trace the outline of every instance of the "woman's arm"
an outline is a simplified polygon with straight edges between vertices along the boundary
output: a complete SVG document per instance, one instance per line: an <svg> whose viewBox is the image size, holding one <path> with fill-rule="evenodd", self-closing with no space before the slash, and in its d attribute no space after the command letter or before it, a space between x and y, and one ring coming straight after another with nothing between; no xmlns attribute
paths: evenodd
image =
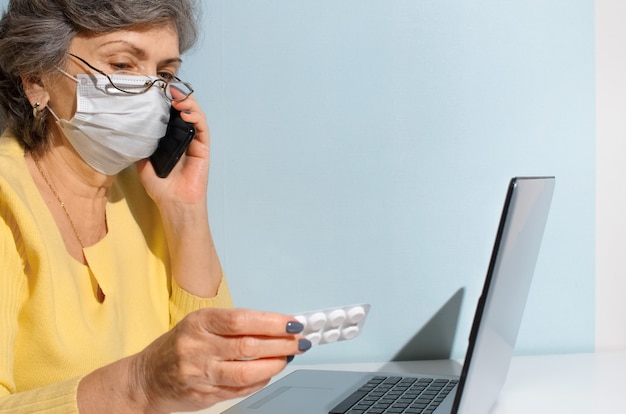
<svg viewBox="0 0 626 414"><path fill-rule="evenodd" d="M202 204L186 206L170 206L173 211L161 211L170 257L172 276L182 289L196 296L207 298L213 297L217 294L223 274L219 259L216 252L209 225L206 204Z"/></svg>
<svg viewBox="0 0 626 414"><path fill-rule="evenodd" d="M185 101L172 103L174 107L181 111L181 117L195 126L196 134L187 151L167 178L158 178L147 160L138 163L138 169L145 188L158 207L161 214L170 253L172 275L180 287L192 294L200 297L209 298L216 295L222 278L222 269L215 248L209 224L207 194L210 149L209 131L205 116L194 97L190 96Z"/></svg>

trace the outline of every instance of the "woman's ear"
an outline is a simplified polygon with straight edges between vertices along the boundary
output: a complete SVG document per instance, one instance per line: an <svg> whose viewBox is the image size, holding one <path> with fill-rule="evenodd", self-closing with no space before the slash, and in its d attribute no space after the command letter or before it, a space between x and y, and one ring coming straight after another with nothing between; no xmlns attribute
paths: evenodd
<svg viewBox="0 0 626 414"><path fill-rule="evenodd" d="M26 95L32 107L39 111L43 110L49 102L50 98L49 94L40 78L35 76L21 76L23 87Z"/></svg>

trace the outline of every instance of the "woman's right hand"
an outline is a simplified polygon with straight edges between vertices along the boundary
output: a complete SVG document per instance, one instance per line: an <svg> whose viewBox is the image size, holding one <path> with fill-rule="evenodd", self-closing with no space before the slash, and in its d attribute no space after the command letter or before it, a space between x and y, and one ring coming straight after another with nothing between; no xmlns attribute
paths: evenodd
<svg viewBox="0 0 626 414"><path fill-rule="evenodd" d="M284 369L290 356L303 353L310 348L311 342L299 335L304 327L292 317L285 315L241 309L218 309L210 308L196 311L188 315L171 330L158 338L141 352L101 368L82 378L78 387L78 408L80 413L145 413L156 414L197 410L211 406L221 401L248 395L266 385L272 377Z"/></svg>
<svg viewBox="0 0 626 414"><path fill-rule="evenodd" d="M271 378L285 368L289 356L302 353L310 348L311 342L297 335L303 329L302 325L291 317L285 315L241 309L203 309L190 314L169 332L163 335L136 356L136 360L132 365L138 388L147 405L147 412L155 413L203 409L223 400L245 396L263 387Z"/></svg>

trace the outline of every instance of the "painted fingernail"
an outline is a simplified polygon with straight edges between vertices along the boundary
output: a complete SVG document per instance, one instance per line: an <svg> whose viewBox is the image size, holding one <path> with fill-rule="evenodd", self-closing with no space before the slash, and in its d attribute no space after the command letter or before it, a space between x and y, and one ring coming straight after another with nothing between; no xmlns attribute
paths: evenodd
<svg viewBox="0 0 626 414"><path fill-rule="evenodd" d="M299 351L303 352L309 350L312 346L312 344L310 340L303 338L301 339L300 339L298 343L298 347Z"/></svg>
<svg viewBox="0 0 626 414"><path fill-rule="evenodd" d="M290 355L286 357L286 359L287 363L291 363L294 359L295 357L294 355Z"/></svg>
<svg viewBox="0 0 626 414"><path fill-rule="evenodd" d="M187 110L183 110L182 112L186 114L191 114L191 111Z"/></svg>
<svg viewBox="0 0 626 414"><path fill-rule="evenodd" d="M300 333L304 329L304 325L302 323L294 321L291 321L287 323L286 328L286 332L291 334L295 334Z"/></svg>

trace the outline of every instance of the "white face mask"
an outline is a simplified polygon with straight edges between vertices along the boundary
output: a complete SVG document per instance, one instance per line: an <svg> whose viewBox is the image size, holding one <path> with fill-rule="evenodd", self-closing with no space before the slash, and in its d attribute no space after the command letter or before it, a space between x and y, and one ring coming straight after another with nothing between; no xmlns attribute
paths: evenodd
<svg viewBox="0 0 626 414"><path fill-rule="evenodd" d="M105 75L79 74L76 78L62 71L66 75L77 82L77 110L71 121L60 119L50 110L67 139L86 163L99 172L108 175L114 175L138 161L148 157L156 150L159 139L165 134L170 112L170 103L159 88L151 87L143 94L128 94L114 88ZM121 82L116 81L116 85L134 87L145 84L146 77L126 76Z"/></svg>

